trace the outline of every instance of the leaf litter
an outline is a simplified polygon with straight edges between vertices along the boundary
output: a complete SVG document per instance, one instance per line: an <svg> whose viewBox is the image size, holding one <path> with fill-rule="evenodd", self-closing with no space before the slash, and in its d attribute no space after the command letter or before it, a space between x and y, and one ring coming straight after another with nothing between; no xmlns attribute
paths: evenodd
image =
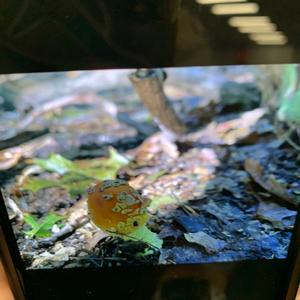
<svg viewBox="0 0 300 300"><path fill-rule="evenodd" d="M7 179L5 189L18 207L24 212L25 221L13 219L13 226L23 258L28 268L40 268L86 266L98 267L142 264L147 265L176 263L200 263L268 258L285 258L296 214L295 207L299 202L300 186L299 182L300 172L297 152L278 140L266 109L257 107L257 99L250 109L243 104L239 112L227 113L227 108L237 103L224 104L226 109L219 110L214 106L205 124L175 141L166 139L164 133L159 132L140 137L135 128L122 127L111 113L102 127L102 134L88 132L96 125L93 120L89 126L79 126L80 133L72 132L72 136L63 130L67 122L68 131L72 126L72 118L78 126L82 117L77 108L63 108L64 115L56 119L54 128L59 131L59 135L44 136L40 141L26 143L20 147L5 149L0 152L0 169L11 170L21 161L26 167L17 176ZM86 188L96 181L115 177L124 179L152 201L148 209L151 216L147 226L163 240L162 249L158 251L147 244L136 241L127 241L101 233L89 221L85 202ZM130 89L125 91L126 102L118 103L123 110L131 113L137 123L142 119L136 112L136 99ZM178 113L186 113L190 110L182 103L176 107ZM193 110L193 120L202 115L202 111ZM28 166L39 166L32 172L25 173ZM94 118L93 108L85 112ZM108 130L113 133L113 139L106 135ZM69 141L62 148L62 141ZM135 122L126 122L135 127Z"/></svg>

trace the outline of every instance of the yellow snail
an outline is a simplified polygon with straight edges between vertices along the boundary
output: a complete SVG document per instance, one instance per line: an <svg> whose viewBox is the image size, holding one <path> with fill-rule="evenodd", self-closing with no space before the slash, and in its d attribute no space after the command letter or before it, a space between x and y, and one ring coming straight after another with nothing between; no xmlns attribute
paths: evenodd
<svg viewBox="0 0 300 300"><path fill-rule="evenodd" d="M149 202L149 201L140 195L140 193L133 188L124 180L114 179L116 180L105 180L88 189L88 206L90 218L97 227L106 232L111 233L127 235L132 233L143 226L144 226L148 219L148 216L146 208Z"/></svg>

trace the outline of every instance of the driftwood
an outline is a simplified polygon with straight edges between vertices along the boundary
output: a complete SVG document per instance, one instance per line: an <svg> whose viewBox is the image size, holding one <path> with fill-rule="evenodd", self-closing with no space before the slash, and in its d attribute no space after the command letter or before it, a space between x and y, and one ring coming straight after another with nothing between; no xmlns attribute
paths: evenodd
<svg viewBox="0 0 300 300"><path fill-rule="evenodd" d="M158 122L161 129L170 131L175 134L178 135L184 134L186 131L186 127L176 114L173 108L169 102L164 92L163 88L163 84L162 71L158 70L150 70L141 69L129 75L129 78L133 85L136 91L146 107L150 111L152 115Z"/></svg>

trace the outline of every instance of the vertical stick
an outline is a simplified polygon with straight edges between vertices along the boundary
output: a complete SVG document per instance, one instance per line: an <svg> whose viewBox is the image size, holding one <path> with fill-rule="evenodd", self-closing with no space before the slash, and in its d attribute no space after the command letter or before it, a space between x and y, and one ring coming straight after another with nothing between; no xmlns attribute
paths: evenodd
<svg viewBox="0 0 300 300"><path fill-rule="evenodd" d="M137 93L147 108L151 113L154 118L160 123L159 126L163 129L164 127L173 133L177 135L182 134L186 132L186 128L182 121L178 117L176 113L171 105L168 100L163 90L163 74L162 70L145 69L141 69L129 75L129 78L133 85Z"/></svg>

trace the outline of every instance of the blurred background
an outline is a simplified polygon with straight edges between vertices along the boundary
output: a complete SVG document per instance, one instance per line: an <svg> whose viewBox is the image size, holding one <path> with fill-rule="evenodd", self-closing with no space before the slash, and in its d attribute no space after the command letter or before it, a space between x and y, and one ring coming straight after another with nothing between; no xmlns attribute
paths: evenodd
<svg viewBox="0 0 300 300"><path fill-rule="evenodd" d="M300 2L295 0L283 2L279 0L268 1L256 0L167 0L163 1L135 0L125 4L119 0L109 1L93 0L88 2L74 1L70 2L58 1L54 3L46 1L42 3L28 0L21 3L16 0L11 0L0 5L0 72L5 73L54 70L104 68L115 67L119 68L128 67L178 66L232 64L277 63L299 62L300 29L297 25L300 8Z"/></svg>

